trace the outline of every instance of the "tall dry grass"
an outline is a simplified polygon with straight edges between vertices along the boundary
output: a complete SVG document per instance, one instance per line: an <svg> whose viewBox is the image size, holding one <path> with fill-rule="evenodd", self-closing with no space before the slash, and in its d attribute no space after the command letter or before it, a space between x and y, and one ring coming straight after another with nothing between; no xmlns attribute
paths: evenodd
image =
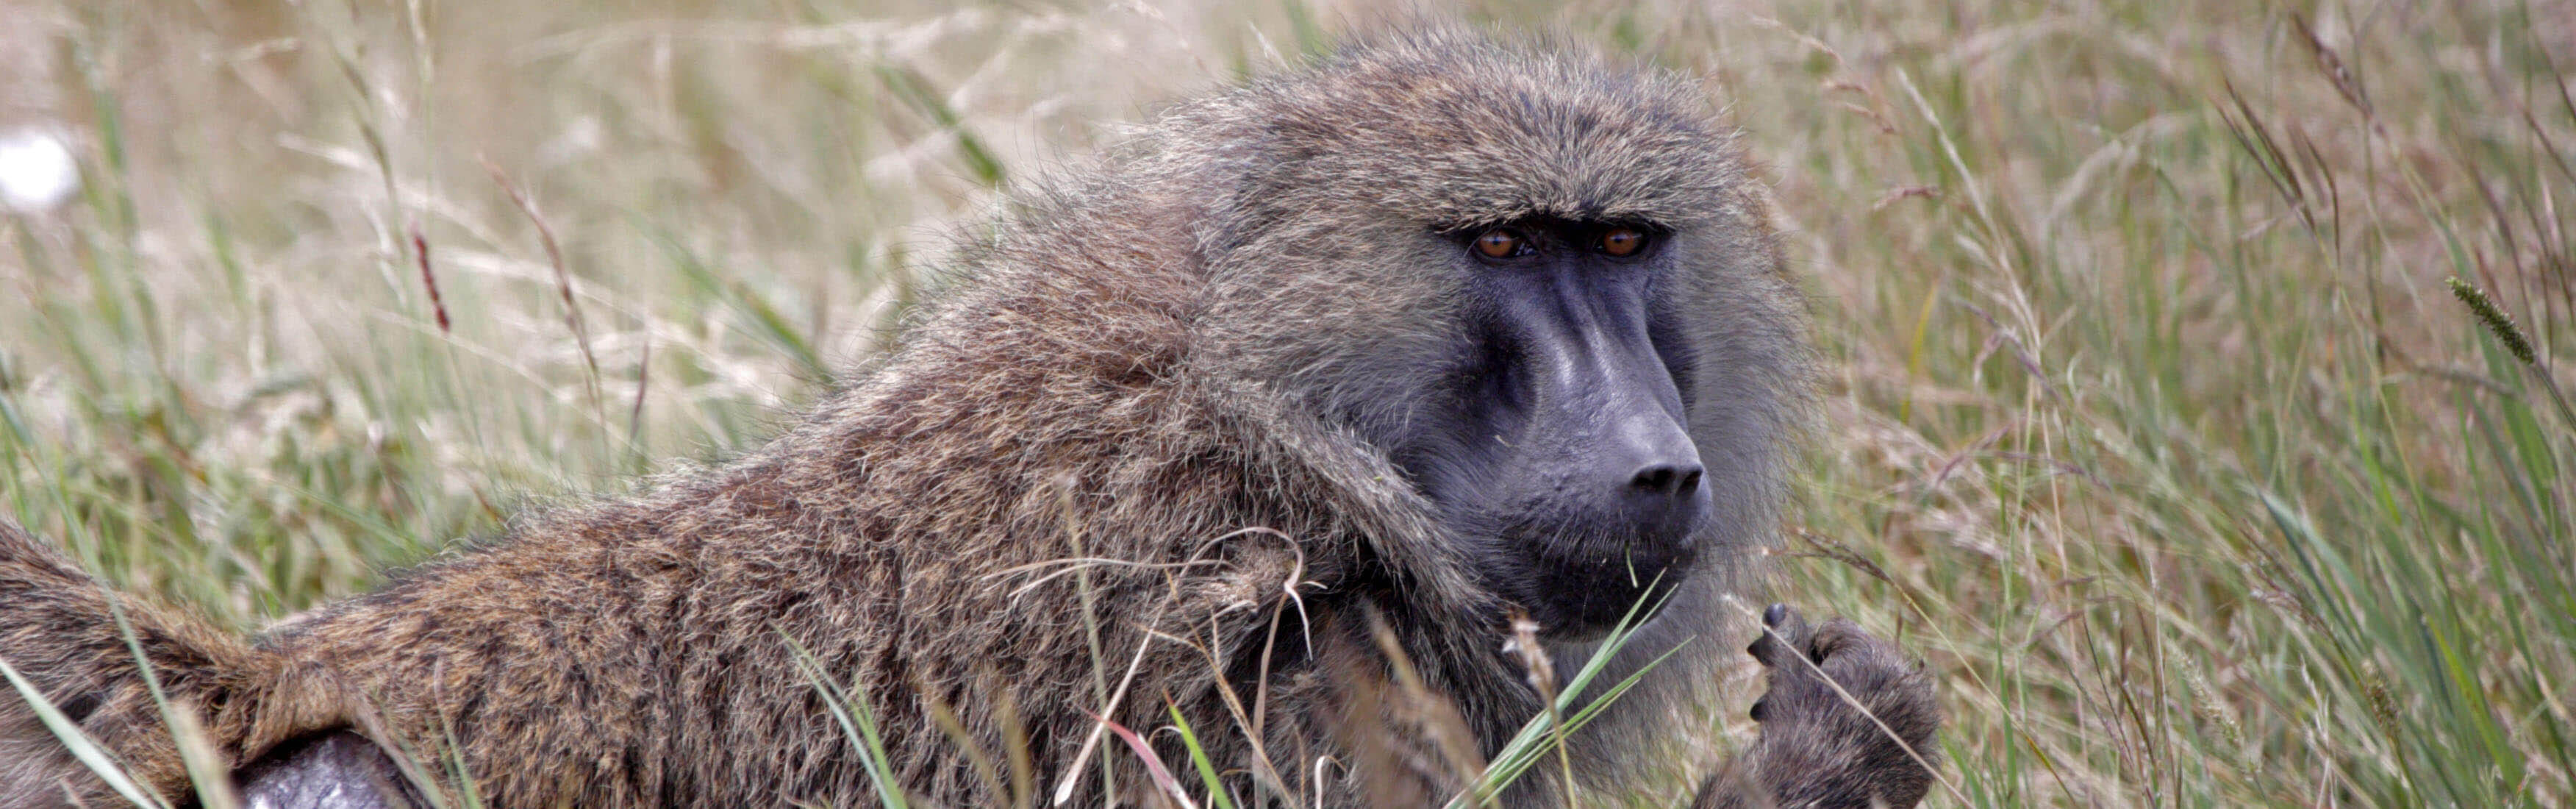
<svg viewBox="0 0 2576 809"><path fill-rule="evenodd" d="M1512 26L1553 27L1714 80L1775 178L1832 368L1822 432L1784 546L1792 598L1899 634L1943 675L1952 805L2554 806L2576 798L2569 689L2576 678L2576 431L2576 258L2569 237L2576 183L2576 6L2563 2L1747 3L1490 2L1467 12ZM382 567L417 561L538 498L623 487L630 474L746 447L874 346L942 239L1012 179L1110 139L1160 102L1277 64L1321 43L1347 9L1298 3L803 3L87 2L33 0L0 27L0 125L60 125L82 157L84 193L67 206L0 217L0 502L110 575L250 625L368 587ZM1718 706L1721 733L1746 733L1739 706Z"/></svg>

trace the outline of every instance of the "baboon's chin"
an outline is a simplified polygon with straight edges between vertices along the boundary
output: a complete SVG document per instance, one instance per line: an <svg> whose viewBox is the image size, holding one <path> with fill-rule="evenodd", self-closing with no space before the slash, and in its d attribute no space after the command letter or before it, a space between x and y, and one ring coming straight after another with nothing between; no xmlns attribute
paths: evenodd
<svg viewBox="0 0 2576 809"><path fill-rule="evenodd" d="M1632 553L1574 558L1545 554L1533 564L1527 585L1515 600L1527 611L1548 640L1581 642L1601 639L1626 620L1631 627L1648 619L1657 603L1690 574L1696 555L1686 552L1655 554Z"/></svg>

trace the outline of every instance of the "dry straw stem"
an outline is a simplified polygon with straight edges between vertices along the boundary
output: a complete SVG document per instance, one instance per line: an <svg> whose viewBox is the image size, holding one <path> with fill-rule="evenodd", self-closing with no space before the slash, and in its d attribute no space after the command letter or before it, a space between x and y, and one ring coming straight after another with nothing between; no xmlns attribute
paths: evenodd
<svg viewBox="0 0 2576 809"><path fill-rule="evenodd" d="M524 214L536 230L556 282L556 289L564 310L564 319L575 340L588 372L586 379L589 396L595 410L605 406L601 399L599 363L592 348L590 336L574 294L571 278L565 264L563 254L552 229L530 201L498 166L478 156L478 161L515 207Z"/></svg>

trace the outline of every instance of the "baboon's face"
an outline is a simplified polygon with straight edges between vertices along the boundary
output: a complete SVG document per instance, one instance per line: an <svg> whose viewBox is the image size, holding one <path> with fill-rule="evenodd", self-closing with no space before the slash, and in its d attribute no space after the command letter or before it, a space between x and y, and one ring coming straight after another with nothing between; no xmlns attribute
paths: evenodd
<svg viewBox="0 0 2576 809"><path fill-rule="evenodd" d="M1410 419L1379 438L1395 463L1440 508L1474 550L1487 584L1523 607L1551 635L1581 637L1613 626L1657 582L1678 582L1696 556L1693 536L1710 503L1700 456L1685 423L1689 346L1657 292L1672 283L1673 259L1661 229L1649 223L1570 220L1535 217L1437 235L1450 244L1457 348Z"/></svg>
<svg viewBox="0 0 2576 809"><path fill-rule="evenodd" d="M1607 630L1662 585L1722 563L1761 531L1776 484L1775 449L1797 381L1801 338L1795 293L1771 243L1761 193L1699 92L1587 62L1489 52L1440 55L1399 47L1331 67L1306 85L1255 89L1252 100L1196 111L1221 126L1200 153L1212 176L1193 180L1221 214L1201 240L1217 249L1210 271L1218 290L1200 319L1230 372L1292 394L1372 447L1433 507L1444 537L1490 592L1527 610L1551 638L1584 640Z"/></svg>

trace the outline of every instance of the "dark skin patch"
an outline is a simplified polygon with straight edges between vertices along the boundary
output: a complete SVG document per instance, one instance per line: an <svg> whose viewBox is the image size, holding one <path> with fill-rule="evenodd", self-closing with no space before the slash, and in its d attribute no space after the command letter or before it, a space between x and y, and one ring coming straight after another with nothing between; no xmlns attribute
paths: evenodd
<svg viewBox="0 0 2576 809"><path fill-rule="evenodd" d="M355 732L343 729L291 741L237 773L237 792L243 806L264 809L405 809L426 805L404 779L391 757L380 747Z"/></svg>

